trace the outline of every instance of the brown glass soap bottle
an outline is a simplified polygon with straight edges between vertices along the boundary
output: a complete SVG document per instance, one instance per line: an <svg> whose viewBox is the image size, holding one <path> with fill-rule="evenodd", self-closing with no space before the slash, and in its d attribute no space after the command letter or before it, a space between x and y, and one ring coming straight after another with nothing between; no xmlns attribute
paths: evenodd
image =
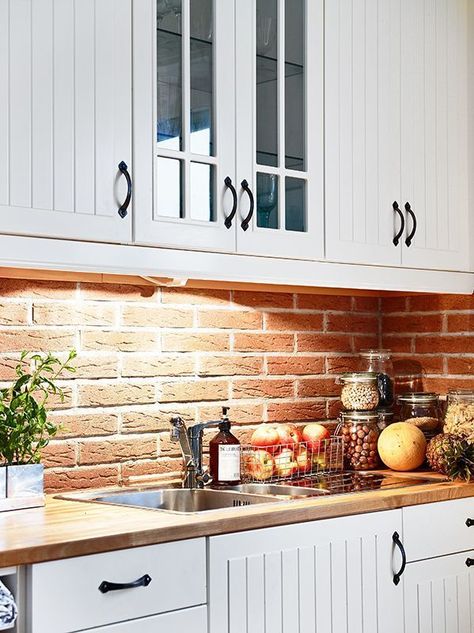
<svg viewBox="0 0 474 633"><path fill-rule="evenodd" d="M228 485L240 483L241 449L239 440L230 432L231 425L227 415L229 408L223 406L222 411L223 415L222 420L219 424L219 432L210 442L210 471L213 485Z"/></svg>

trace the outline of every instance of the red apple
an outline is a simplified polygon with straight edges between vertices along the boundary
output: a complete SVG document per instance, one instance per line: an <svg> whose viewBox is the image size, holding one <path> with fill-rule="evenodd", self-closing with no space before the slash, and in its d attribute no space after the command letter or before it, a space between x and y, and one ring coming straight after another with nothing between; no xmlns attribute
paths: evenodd
<svg viewBox="0 0 474 633"><path fill-rule="evenodd" d="M328 429L322 425L317 423L310 423L303 428L302 435L303 441L306 442L308 448L314 453L323 452L326 447L326 442L324 441L330 439L330 433Z"/></svg>
<svg viewBox="0 0 474 633"><path fill-rule="evenodd" d="M271 424L261 423L251 436L250 444L254 447L263 448L271 452L273 452L277 450L279 443L279 435L275 425Z"/></svg>
<svg viewBox="0 0 474 633"><path fill-rule="evenodd" d="M300 474L306 473L310 471L312 467L312 451L303 444L298 447L295 451L295 458L298 466L298 470Z"/></svg>
<svg viewBox="0 0 474 633"><path fill-rule="evenodd" d="M298 428L293 424L276 424L275 427L277 431L279 438L279 444L283 447L294 449L301 441L302 437L300 432Z"/></svg>
<svg viewBox="0 0 474 633"><path fill-rule="evenodd" d="M294 453L291 449L287 448L282 448L281 451L274 456L275 468L275 474L279 477L290 477L298 472L298 463L296 462Z"/></svg>
<svg viewBox="0 0 474 633"><path fill-rule="evenodd" d="M252 451L246 456L244 466L245 472L253 478L260 481L269 479L273 474L275 463L271 454L265 450L259 449Z"/></svg>

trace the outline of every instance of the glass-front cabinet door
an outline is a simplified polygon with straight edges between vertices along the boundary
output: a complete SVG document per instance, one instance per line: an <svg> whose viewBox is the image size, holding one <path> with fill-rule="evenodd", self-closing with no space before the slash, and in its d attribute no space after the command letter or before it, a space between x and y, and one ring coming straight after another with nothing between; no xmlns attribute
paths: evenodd
<svg viewBox="0 0 474 633"><path fill-rule="evenodd" d="M236 194L233 189L235 169L235 109L234 0L134 0L134 101L135 175L134 222L135 239L138 243L183 248L231 252L235 250Z"/></svg>
<svg viewBox="0 0 474 633"><path fill-rule="evenodd" d="M236 31L237 176L239 199L239 219L237 229L237 250L242 253L294 258L317 259L323 255L323 0L237 0Z"/></svg>

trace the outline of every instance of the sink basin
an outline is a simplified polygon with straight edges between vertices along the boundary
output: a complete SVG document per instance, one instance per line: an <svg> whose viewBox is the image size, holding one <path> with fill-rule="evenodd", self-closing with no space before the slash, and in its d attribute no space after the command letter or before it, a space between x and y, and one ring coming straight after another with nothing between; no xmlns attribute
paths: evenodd
<svg viewBox="0 0 474 633"><path fill-rule="evenodd" d="M294 485L255 483L248 483L230 487L229 490L249 494L277 496L277 497L286 498L312 497L330 494L327 490L305 487L301 485Z"/></svg>
<svg viewBox="0 0 474 633"><path fill-rule="evenodd" d="M279 501L273 496L258 495L230 490L223 491L208 489L185 489L155 488L154 489L121 491L93 496L89 495L81 497L79 495L74 497L75 500L81 500L125 506L154 509L180 513L197 513L228 508L232 508L264 503L269 503ZM72 499L72 496L62 497Z"/></svg>

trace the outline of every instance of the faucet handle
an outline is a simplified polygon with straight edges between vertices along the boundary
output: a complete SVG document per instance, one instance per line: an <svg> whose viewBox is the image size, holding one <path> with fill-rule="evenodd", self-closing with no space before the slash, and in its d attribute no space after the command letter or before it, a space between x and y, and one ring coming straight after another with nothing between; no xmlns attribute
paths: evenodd
<svg viewBox="0 0 474 633"><path fill-rule="evenodd" d="M180 435L180 431L184 426L184 421L178 416L171 418L170 422L171 426L170 433L170 439L175 442L179 441Z"/></svg>

